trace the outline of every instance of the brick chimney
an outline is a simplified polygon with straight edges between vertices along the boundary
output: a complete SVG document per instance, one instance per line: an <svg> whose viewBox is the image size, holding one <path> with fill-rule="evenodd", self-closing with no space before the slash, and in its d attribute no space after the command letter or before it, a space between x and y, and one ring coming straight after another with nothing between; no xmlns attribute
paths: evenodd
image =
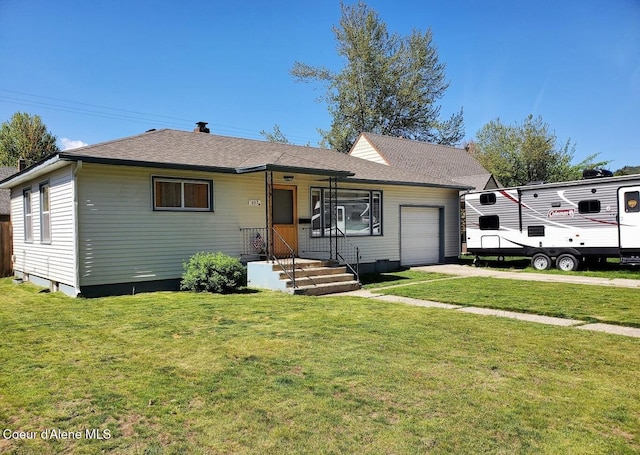
<svg viewBox="0 0 640 455"><path fill-rule="evenodd" d="M196 122L196 127L194 130L194 132L201 133L210 133L210 130L211 129L207 128L207 122Z"/></svg>

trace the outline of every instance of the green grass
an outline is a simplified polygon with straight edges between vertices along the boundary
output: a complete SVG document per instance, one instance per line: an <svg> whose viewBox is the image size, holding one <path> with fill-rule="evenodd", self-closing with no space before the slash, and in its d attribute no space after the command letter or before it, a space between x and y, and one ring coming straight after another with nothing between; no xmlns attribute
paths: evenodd
<svg viewBox="0 0 640 455"><path fill-rule="evenodd" d="M640 340L435 309L428 309L357 298L312 298L268 292L219 296L185 293L157 293L89 300L67 298L58 294L41 293L30 285L17 286L0 279L0 360L0 426L5 429L39 432L51 428L67 431L110 430L109 440L0 440L0 452L25 453L227 454L231 453L290 454L361 453L443 454L456 453L638 453L640 449Z"/></svg>
<svg viewBox="0 0 640 455"><path fill-rule="evenodd" d="M411 270L402 270L404 271L374 274L367 274L360 277L364 288L369 289L373 289L390 286L414 284L420 282L425 282L434 280L447 279L452 277L452 275L437 273L430 273Z"/></svg>
<svg viewBox="0 0 640 455"><path fill-rule="evenodd" d="M516 311L552 316L580 319L591 322L601 322L640 327L640 289L543 282L538 282L482 277L467 277L453 280L436 281L386 289L380 288L382 293L447 303Z"/></svg>

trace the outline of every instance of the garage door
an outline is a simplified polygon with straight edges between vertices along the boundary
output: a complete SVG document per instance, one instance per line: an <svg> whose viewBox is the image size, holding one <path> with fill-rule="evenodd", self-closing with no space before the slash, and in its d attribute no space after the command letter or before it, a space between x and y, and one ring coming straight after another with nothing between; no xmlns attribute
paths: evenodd
<svg viewBox="0 0 640 455"><path fill-rule="evenodd" d="M441 255L440 248L440 208L412 207L401 207L401 265L407 266L431 264L440 262Z"/></svg>

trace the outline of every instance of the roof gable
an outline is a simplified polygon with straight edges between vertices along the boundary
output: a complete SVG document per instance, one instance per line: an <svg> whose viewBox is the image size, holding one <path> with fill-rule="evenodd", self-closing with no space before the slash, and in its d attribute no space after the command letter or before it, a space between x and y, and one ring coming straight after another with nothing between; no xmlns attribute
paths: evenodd
<svg viewBox="0 0 640 455"><path fill-rule="evenodd" d="M492 175L477 160L464 149L395 137L379 135L370 133L362 133L352 150L363 147L360 141L366 141L390 166L435 177L445 176L457 182L480 189L491 183Z"/></svg>

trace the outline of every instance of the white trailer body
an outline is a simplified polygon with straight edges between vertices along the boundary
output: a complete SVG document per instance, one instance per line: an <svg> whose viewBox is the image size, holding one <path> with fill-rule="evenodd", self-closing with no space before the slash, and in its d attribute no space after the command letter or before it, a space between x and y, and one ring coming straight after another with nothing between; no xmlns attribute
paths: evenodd
<svg viewBox="0 0 640 455"><path fill-rule="evenodd" d="M532 265L539 269L550 268L554 258L559 269L574 270L583 260L619 257L623 263L640 264L640 175L627 176L595 178L569 182L533 185L467 193L465 199L466 234L467 250L477 256L486 255L504 256L508 255L532 257Z"/></svg>

